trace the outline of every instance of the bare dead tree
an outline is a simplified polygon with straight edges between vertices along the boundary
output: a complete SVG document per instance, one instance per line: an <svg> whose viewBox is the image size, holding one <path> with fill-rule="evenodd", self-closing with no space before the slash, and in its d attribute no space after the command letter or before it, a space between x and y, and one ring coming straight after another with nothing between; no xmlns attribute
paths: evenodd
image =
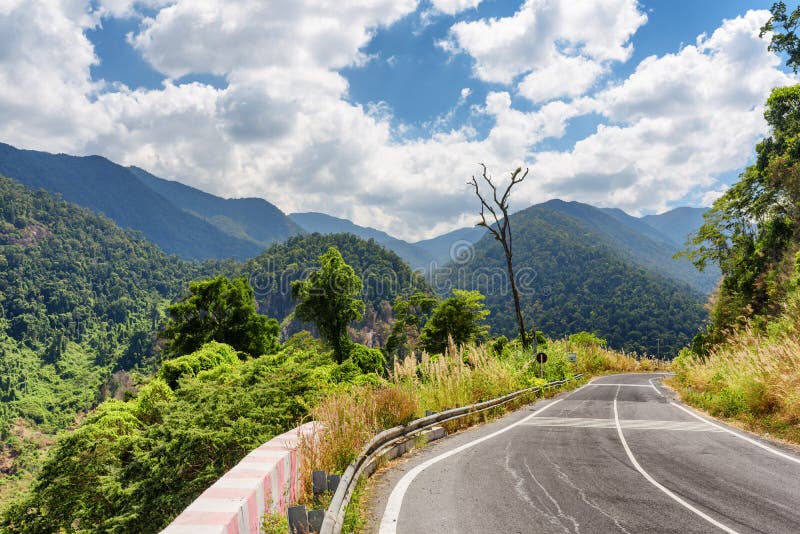
<svg viewBox="0 0 800 534"><path fill-rule="evenodd" d="M491 190L492 197L488 202L481 192L478 179L473 175L471 181L467 183L472 186L481 203L481 221L476 225L485 227L502 246L505 254L508 273L513 296L520 337L524 347L528 348L529 342L521 309L520 300L513 269L512 256L513 239L508 214L508 202L512 187L522 181L528 176L528 168L523 173L520 167L511 173L511 180L502 195L498 197L498 188L487 173L487 166L481 162L483 180ZM487 210L495 222L487 221L486 214Z"/></svg>

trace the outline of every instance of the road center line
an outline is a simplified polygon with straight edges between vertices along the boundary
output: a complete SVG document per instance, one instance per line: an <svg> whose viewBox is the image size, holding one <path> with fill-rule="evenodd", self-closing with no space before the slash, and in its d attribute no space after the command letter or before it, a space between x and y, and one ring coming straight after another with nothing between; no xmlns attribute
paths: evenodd
<svg viewBox="0 0 800 534"><path fill-rule="evenodd" d="M631 387L648 388L651 386L647 384L637 384L615 383L603 383L593 382L586 385L589 386L598 386L621 387Z"/></svg>
<svg viewBox="0 0 800 534"><path fill-rule="evenodd" d="M668 496L689 510L725 532L729 534L738 534L736 530L731 529L695 507L659 483L643 469L634 456L624 437L620 423L619 414L617 406L617 398L621 388L618 388L613 403L615 423L619 437L629 459L636 470L643 475L645 479Z"/></svg>
<svg viewBox="0 0 800 534"><path fill-rule="evenodd" d="M522 424L563 400L557 399L526 417L499 430L485 436L476 439L428 460L416 466L405 474L394 487L389 497L380 523L379 534L395 534L403 499L406 492L415 478L426 469L442 460L459 453L480 443L493 438L505 432Z"/></svg>
<svg viewBox="0 0 800 534"><path fill-rule="evenodd" d="M733 431L721 425L712 422L704 418L690 410L674 402L671 402L672 405L680 409L699 420L711 426L726 432L765 450L773 454L793 462L800 464L800 458L795 457L768 446L758 441Z"/></svg>
<svg viewBox="0 0 800 534"><path fill-rule="evenodd" d="M654 379L652 378L648 380L649 383L656 392L660 397L664 397L664 395L658 388L653 381Z"/></svg>

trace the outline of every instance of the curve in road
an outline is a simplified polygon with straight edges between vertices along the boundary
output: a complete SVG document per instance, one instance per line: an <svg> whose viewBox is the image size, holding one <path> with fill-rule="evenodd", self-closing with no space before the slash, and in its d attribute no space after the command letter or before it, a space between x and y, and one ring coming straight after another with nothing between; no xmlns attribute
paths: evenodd
<svg viewBox="0 0 800 534"><path fill-rule="evenodd" d="M377 530L382 534L429 532L514 532L573 533L620 532L731 533L800 532L800 457L702 417L678 403L654 383L664 374L628 374L602 377L566 395L514 413L495 422L432 444L406 463L386 472L378 483L376 509L381 517Z"/></svg>

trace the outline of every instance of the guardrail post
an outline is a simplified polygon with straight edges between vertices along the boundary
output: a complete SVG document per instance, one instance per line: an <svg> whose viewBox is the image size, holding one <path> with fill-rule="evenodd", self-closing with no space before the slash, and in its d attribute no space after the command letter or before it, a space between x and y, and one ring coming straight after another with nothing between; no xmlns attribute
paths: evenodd
<svg viewBox="0 0 800 534"><path fill-rule="evenodd" d="M310 529L310 532L316 533L320 532L324 519L325 515L325 510L312 510L308 512L308 521Z"/></svg>
<svg viewBox="0 0 800 534"><path fill-rule="evenodd" d="M306 511L306 507L302 504L297 506L292 506L288 508L287 516L289 525L289 534L307 534L309 531L309 526L308 515Z"/></svg>
<svg viewBox="0 0 800 534"><path fill-rule="evenodd" d="M341 475L335 474L330 474L327 478L327 491L335 493L341 480Z"/></svg>
<svg viewBox="0 0 800 534"><path fill-rule="evenodd" d="M313 470L312 473L312 491L315 496L322 494L328 489L328 479L326 471L322 470Z"/></svg>

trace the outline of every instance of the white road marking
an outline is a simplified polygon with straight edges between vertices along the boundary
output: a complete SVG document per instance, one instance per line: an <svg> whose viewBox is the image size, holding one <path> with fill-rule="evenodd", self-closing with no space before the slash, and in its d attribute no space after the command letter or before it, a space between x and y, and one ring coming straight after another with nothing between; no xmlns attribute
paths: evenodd
<svg viewBox="0 0 800 534"><path fill-rule="evenodd" d="M650 388L652 385L644 384L637 384L615 383L601 383L593 382L585 385L589 386L599 386L622 387L631 387Z"/></svg>
<svg viewBox="0 0 800 534"><path fill-rule="evenodd" d="M712 422L704 418L690 410L672 401L671 404L706 424L733 435L739 438L765 450L773 454L793 462L800 464L800 458L795 457L768 446L758 441L733 431L721 425Z"/></svg>
<svg viewBox="0 0 800 534"><path fill-rule="evenodd" d="M617 405L617 397L620 390L618 389L613 402L615 420L617 431L620 439L629 459L637 471L647 480L653 485L675 501L705 520L728 534L738 534L736 530L731 529L695 507L659 483L643 469L634 456L624 437L620 423Z"/></svg>
<svg viewBox="0 0 800 534"><path fill-rule="evenodd" d="M558 399L528 416L497 431L477 439L434 457L416 466L406 473L394 487L389 497L380 523L379 534L395 534L404 496L414 479L427 468L441 461L485 441L504 433L509 430L522 424L564 399Z"/></svg>
<svg viewBox="0 0 800 534"><path fill-rule="evenodd" d="M620 420L623 429L640 430L690 431L715 432L722 432L722 429L711 429L706 424L683 421L634 420ZM522 423L526 426L591 428L616 429L616 422L612 419L604 419L569 417L538 417Z"/></svg>
<svg viewBox="0 0 800 534"><path fill-rule="evenodd" d="M660 397L664 397L663 393L662 393L654 383L653 380L655 379L651 378L648 382Z"/></svg>

